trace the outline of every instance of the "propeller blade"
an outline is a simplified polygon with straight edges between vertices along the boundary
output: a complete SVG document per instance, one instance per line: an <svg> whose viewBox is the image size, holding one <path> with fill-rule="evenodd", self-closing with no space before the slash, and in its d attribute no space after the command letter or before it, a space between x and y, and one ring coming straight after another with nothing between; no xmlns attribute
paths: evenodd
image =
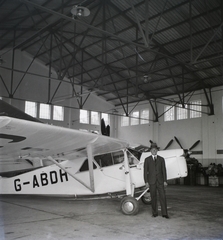
<svg viewBox="0 0 223 240"><path fill-rule="evenodd" d="M107 135L107 133L104 119L102 117L101 122L101 134L103 135Z"/></svg>
<svg viewBox="0 0 223 240"><path fill-rule="evenodd" d="M164 149L165 150L172 144L173 140L172 138L170 141Z"/></svg>
<svg viewBox="0 0 223 240"><path fill-rule="evenodd" d="M110 126L108 124L106 128L107 136L110 136Z"/></svg>
<svg viewBox="0 0 223 240"><path fill-rule="evenodd" d="M191 150L197 146L200 142L200 140L197 141L188 149Z"/></svg>
<svg viewBox="0 0 223 240"><path fill-rule="evenodd" d="M183 150L184 150L184 149L177 138L174 136L174 137L176 141Z"/></svg>

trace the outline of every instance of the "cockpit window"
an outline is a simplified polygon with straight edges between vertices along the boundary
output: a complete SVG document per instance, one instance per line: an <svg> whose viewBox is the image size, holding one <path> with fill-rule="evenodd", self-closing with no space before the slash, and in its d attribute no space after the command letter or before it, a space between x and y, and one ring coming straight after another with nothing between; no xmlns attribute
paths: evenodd
<svg viewBox="0 0 223 240"><path fill-rule="evenodd" d="M104 167L108 166L113 165L111 155L109 152L108 154L104 154L100 155L94 157L95 160L101 168Z"/></svg>
<svg viewBox="0 0 223 240"><path fill-rule="evenodd" d="M129 165L133 165L138 164L139 160L138 156L142 156L140 155L142 154L139 155L139 153L137 151L131 150L132 151L128 150L127 153L129 164Z"/></svg>
<svg viewBox="0 0 223 240"><path fill-rule="evenodd" d="M118 164L124 162L124 152L123 151L120 151L112 153L112 157L113 157L114 164Z"/></svg>
<svg viewBox="0 0 223 240"><path fill-rule="evenodd" d="M79 171L81 172L85 171L89 171L89 167L88 160L87 158L82 165ZM96 169L97 168L94 162L93 164L93 169Z"/></svg>
<svg viewBox="0 0 223 240"><path fill-rule="evenodd" d="M99 155L94 157L95 160L102 169L102 167L113 166L111 165L122 163L124 160L124 155L123 151L119 151L115 152L106 154Z"/></svg>
<svg viewBox="0 0 223 240"><path fill-rule="evenodd" d="M94 160L96 161L100 168L102 168L115 165L115 164L119 164L124 162L124 153L122 150L114 152L95 156L94 155ZM138 164L139 160L138 156L141 155L139 152L133 150L129 150L128 148L127 154L129 165L133 165ZM82 165L80 169L80 172L87 171L89 170L88 161L88 159L86 159ZM93 169L96 169L97 167L94 162L93 164Z"/></svg>
<svg viewBox="0 0 223 240"><path fill-rule="evenodd" d="M141 157L142 153L142 152L132 149L128 149L128 151L138 159L139 162Z"/></svg>

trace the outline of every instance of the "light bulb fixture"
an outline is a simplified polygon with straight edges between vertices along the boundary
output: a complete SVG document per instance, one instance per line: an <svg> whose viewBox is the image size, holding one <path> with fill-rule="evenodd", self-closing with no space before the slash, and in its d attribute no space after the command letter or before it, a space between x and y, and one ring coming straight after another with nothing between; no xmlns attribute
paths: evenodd
<svg viewBox="0 0 223 240"><path fill-rule="evenodd" d="M143 77L144 79L144 83L148 83L148 75L144 75Z"/></svg>
<svg viewBox="0 0 223 240"><path fill-rule="evenodd" d="M74 16L72 17L76 16L80 16L78 17L82 16L85 17L90 15L90 10L88 8L81 6L75 5L71 10L71 14Z"/></svg>
<svg viewBox="0 0 223 240"><path fill-rule="evenodd" d="M151 81L151 76L150 76L146 74L143 76L143 79L144 83L148 83L149 81L150 79Z"/></svg>
<svg viewBox="0 0 223 240"><path fill-rule="evenodd" d="M77 16L82 16L83 10L82 8L78 8L77 11Z"/></svg>

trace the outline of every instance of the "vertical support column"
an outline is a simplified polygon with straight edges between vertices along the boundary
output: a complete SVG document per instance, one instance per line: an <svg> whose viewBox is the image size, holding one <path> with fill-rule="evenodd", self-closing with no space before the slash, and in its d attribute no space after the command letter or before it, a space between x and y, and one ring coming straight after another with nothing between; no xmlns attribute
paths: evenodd
<svg viewBox="0 0 223 240"><path fill-rule="evenodd" d="M154 117L154 122L158 122L158 117L159 119L158 113L157 104L156 103L156 99L154 102L154 106L151 100L149 100L151 107L153 111Z"/></svg>
<svg viewBox="0 0 223 240"><path fill-rule="evenodd" d="M159 146L159 122L154 122L153 125L153 139Z"/></svg>
<svg viewBox="0 0 223 240"><path fill-rule="evenodd" d="M221 22L223 22L223 1L221 1ZM222 49L221 49L223 52L223 25L221 28L222 45ZM220 62L222 74L222 79L223 77L223 71L222 58L220 58Z"/></svg>
<svg viewBox="0 0 223 240"><path fill-rule="evenodd" d="M11 76L11 84L10 93L9 97L12 98L13 98L13 83L14 77L14 73L13 69L14 71L15 56L15 44L16 34L16 30L14 30L14 39L13 44L12 59L12 65L11 69L12 67Z"/></svg>
<svg viewBox="0 0 223 240"><path fill-rule="evenodd" d="M207 167L211 162L215 162L216 158L216 148L215 150L216 142L216 136L215 121L215 117L213 116L204 115L202 118L202 140L203 158L203 163L204 167Z"/></svg>
<svg viewBox="0 0 223 240"><path fill-rule="evenodd" d="M192 37L193 39L192 30L193 30L192 25L192 1L190 0L189 5L190 22L190 61L192 64L193 60L193 41Z"/></svg>
<svg viewBox="0 0 223 240"><path fill-rule="evenodd" d="M51 67L52 63L52 39L53 35L51 33L50 46L50 56L49 63L50 61L49 66L49 70L48 77L49 75L48 88L48 97L47 101L48 105L50 103L50 99L51 85L51 75L52 75L51 71L52 65Z"/></svg>
<svg viewBox="0 0 223 240"><path fill-rule="evenodd" d="M149 41L149 0L146 0L145 3L145 35L146 41L148 45L148 48L150 44Z"/></svg>

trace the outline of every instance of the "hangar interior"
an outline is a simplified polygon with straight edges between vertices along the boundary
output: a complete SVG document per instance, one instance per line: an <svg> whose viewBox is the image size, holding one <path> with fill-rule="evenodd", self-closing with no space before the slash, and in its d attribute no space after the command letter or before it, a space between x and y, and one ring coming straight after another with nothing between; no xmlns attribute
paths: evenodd
<svg viewBox="0 0 223 240"><path fill-rule="evenodd" d="M77 199L73 197L60 198L34 195L0 195L0 238L5 240L18 239L28 240L33 239L97 239L144 240L211 239L216 240L223 239L222 225L223 199L223 173L219 170L223 162L223 0L46 0L0 0L0 115L16 116L16 111L8 111L8 104L19 109L44 123L74 129L103 134L101 118L110 129L109 135L133 144L137 143L147 146L153 141L162 149L170 149L181 148L192 153L187 161L188 177L170 181L166 190L169 220L162 217L159 206L159 216L155 218L151 217L151 207L138 200L139 212L134 216L127 216L121 213L119 198L93 199ZM206 172L211 165L210 175L218 169L218 180L210 185ZM19 188L29 186L29 179L20 184L22 176L18 175ZM0 166L1 174L6 170L9 162L3 162ZM0 178L0 189L7 189L2 183L4 179L3 174ZM0 152L2 148L1 140L6 137L0 131ZM55 185L41 187L56 190ZM34 174L32 183L38 185Z"/></svg>
<svg viewBox="0 0 223 240"><path fill-rule="evenodd" d="M179 147L192 150L192 155L206 168L210 163L223 164L223 76L222 59L223 4L221 0L208 1L204 0L150 1L132 0L128 1L108 0L85 1L69 0L43 0L39 1L17 0L8 1L4 0L0 2L0 95L2 100L24 111L28 101L35 109L30 113L42 121L47 123L75 129L101 132L100 119L104 117L110 128L110 136L136 143L147 145L154 140L163 150L171 140L169 149ZM62 120L54 120L54 110L62 106ZM42 108L46 107L49 115L41 117ZM81 117L81 110L85 119Z"/></svg>

